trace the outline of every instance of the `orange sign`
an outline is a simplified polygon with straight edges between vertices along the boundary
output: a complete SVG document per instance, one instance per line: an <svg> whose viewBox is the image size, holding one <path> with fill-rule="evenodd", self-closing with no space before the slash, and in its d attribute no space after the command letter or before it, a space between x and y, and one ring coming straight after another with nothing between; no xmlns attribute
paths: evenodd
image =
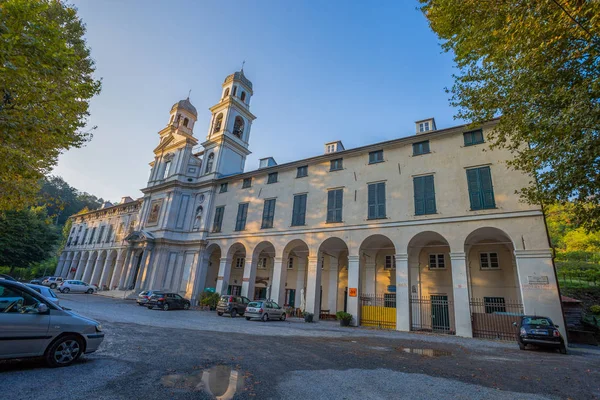
<svg viewBox="0 0 600 400"><path fill-rule="evenodd" d="M357 297L357 288L349 288L349 296L352 297Z"/></svg>

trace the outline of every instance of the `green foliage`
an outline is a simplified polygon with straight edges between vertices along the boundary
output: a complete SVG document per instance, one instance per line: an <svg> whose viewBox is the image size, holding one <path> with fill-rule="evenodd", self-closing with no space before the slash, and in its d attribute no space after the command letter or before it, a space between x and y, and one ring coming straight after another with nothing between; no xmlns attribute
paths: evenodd
<svg viewBox="0 0 600 400"><path fill-rule="evenodd" d="M60 177L56 176L50 176L43 179L38 199L38 204L47 206L48 214L57 225L63 225L67 222L68 217L84 210L99 208L105 200L84 192L80 192L76 189L72 187Z"/></svg>
<svg viewBox="0 0 600 400"><path fill-rule="evenodd" d="M56 228L51 224L43 207L38 207L20 211L8 211L0 212L0 253L0 265L10 267L12 271L17 267L26 268L35 263L38 263L50 257L52 253L55 249L59 239L59 234Z"/></svg>
<svg viewBox="0 0 600 400"><path fill-rule="evenodd" d="M19 209L34 203L40 181L56 164L58 155L72 147L80 147L91 138L91 133L82 131L86 124L86 119L89 115L89 100L100 91L101 83L93 77L95 67L84 39L85 26L78 17L75 9L61 1L47 0L3 0L0 5L0 210Z"/></svg>
<svg viewBox="0 0 600 400"><path fill-rule="evenodd" d="M342 311L338 311L336 314L336 316L337 320L350 321L352 320L352 314Z"/></svg>
<svg viewBox="0 0 600 400"><path fill-rule="evenodd" d="M598 156L600 149L600 1L562 1L564 9L554 0L525 1L507 0L488 3L475 0L419 0L432 29L442 41L442 49L453 54L458 70L451 92L451 105L458 108L457 117L477 125L501 115L500 121L488 138L492 146L507 148L515 155L509 166L523 171L532 177L529 185L519 190L523 199L534 204L571 201L580 226L588 230L598 230L600 226L600 180L598 176ZM584 247L591 244L577 242Z"/></svg>
<svg viewBox="0 0 600 400"><path fill-rule="evenodd" d="M220 294L211 292L205 291L201 293L200 300L200 305L205 306L209 306L211 310L212 310L216 309L216 307L220 298Z"/></svg>
<svg viewBox="0 0 600 400"><path fill-rule="evenodd" d="M594 314L596 315L600 315L600 305L594 305L590 307L590 311Z"/></svg>

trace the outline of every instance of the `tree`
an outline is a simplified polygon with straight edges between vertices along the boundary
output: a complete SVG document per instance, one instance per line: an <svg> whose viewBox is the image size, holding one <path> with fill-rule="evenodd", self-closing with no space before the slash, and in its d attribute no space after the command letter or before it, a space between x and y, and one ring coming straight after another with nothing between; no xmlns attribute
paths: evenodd
<svg viewBox="0 0 600 400"><path fill-rule="evenodd" d="M97 209L102 205L103 199L97 197L84 192L80 192L76 189L72 187L60 177L56 176L50 176L43 179L38 197L38 205L47 207L49 217L53 219L56 225L64 225L69 216L79 212L83 209Z"/></svg>
<svg viewBox="0 0 600 400"><path fill-rule="evenodd" d="M432 29L442 41L442 49L453 53L458 69L453 87L449 90L451 104L458 108L457 117L478 124L502 115L491 137L491 146L509 148L516 156L508 164L537 178L519 192L524 200L535 204L571 201L582 224L587 230L598 230L600 226L600 2L577 0L540 0L536 1L502 0L487 2L476 0L419 0Z"/></svg>
<svg viewBox="0 0 600 400"><path fill-rule="evenodd" d="M69 148L80 147L92 137L89 131L83 131L88 113L89 99L100 92L101 82L93 77L95 67L84 39L85 27L77 15L75 8L60 1L48 0L0 0L0 209L18 209L35 202L40 180L57 162L58 155Z"/></svg>
<svg viewBox="0 0 600 400"><path fill-rule="evenodd" d="M0 212L0 266L7 266L11 268L11 274L15 267L29 267L32 263L41 262L50 256L55 249L60 236L58 230L51 223L47 217L46 210L42 207L38 207L26 210L16 211L11 210Z"/></svg>

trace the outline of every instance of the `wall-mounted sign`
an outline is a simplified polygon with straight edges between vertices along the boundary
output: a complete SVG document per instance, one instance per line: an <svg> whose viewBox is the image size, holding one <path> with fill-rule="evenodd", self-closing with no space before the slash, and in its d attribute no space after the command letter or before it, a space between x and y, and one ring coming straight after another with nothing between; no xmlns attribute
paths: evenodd
<svg viewBox="0 0 600 400"><path fill-rule="evenodd" d="M349 297L357 297L357 288L349 288Z"/></svg>
<svg viewBox="0 0 600 400"><path fill-rule="evenodd" d="M392 293L396 293L396 286L394 285L388 285L387 288L388 292Z"/></svg>
<svg viewBox="0 0 600 400"><path fill-rule="evenodd" d="M548 276L528 276L528 283L531 285L549 285L549 280Z"/></svg>

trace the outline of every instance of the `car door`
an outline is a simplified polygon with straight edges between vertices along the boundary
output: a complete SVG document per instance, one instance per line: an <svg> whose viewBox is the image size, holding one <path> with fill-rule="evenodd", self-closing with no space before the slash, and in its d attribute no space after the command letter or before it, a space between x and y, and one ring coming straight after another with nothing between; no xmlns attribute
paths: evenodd
<svg viewBox="0 0 600 400"><path fill-rule="evenodd" d="M274 317L280 318L282 314L283 309L276 303L275 302L271 302L271 305L273 309L273 313Z"/></svg>
<svg viewBox="0 0 600 400"><path fill-rule="evenodd" d="M241 301L240 306L239 313L245 313L247 307L250 302L250 300L246 297L241 296Z"/></svg>
<svg viewBox="0 0 600 400"><path fill-rule="evenodd" d="M49 331L50 316L49 312L42 314L38 313L37 306L41 303L47 304L39 298L31 294L27 291L14 285L7 285L0 281L0 358L39 356L43 354L50 338Z"/></svg>
<svg viewBox="0 0 600 400"><path fill-rule="evenodd" d="M83 293L88 289L88 284L84 282L80 281L77 282L78 292Z"/></svg>
<svg viewBox="0 0 600 400"><path fill-rule="evenodd" d="M180 300L180 296L179 296L176 294L171 294L171 300L173 303L173 308L177 308L178 309L182 308L182 304Z"/></svg>

